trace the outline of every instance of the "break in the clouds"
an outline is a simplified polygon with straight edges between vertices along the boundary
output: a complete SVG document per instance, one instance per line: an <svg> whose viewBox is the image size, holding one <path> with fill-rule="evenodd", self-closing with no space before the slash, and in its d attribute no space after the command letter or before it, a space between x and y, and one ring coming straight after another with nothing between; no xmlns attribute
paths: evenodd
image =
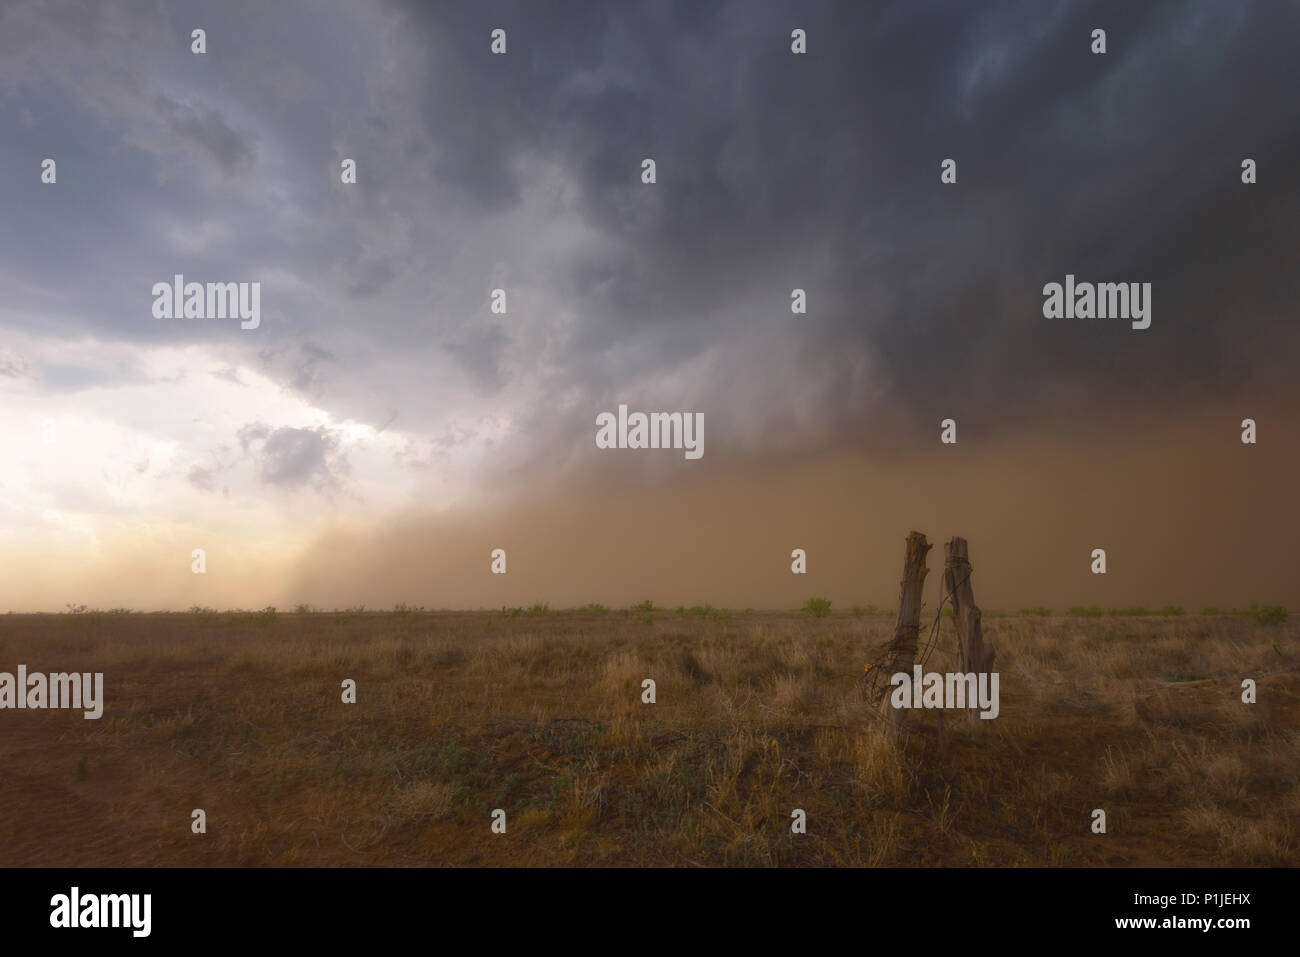
<svg viewBox="0 0 1300 957"><path fill-rule="evenodd" d="M97 438L39 453L58 472L151 477L151 504L207 501L208 520L250 522L254 513L449 504L505 476L530 482L590 467L594 414L618 406L700 409L710 421L710 463L862 445L878 456L933 442L941 418L955 416L968 436L1052 434L1175 417L1193 403L1251 400L1285 387L1294 359L1300 109L1293 49L1300 7L1268 3L508 3L17 2L0 7L0 388L11 433L26 443L52 418ZM1069 274L1152 284L1152 326L1044 320L1042 286ZM93 528L93 516L146 500L110 483L93 496L18 468L9 460L6 507L29 522ZM261 283L261 325L153 318L150 286L178 273L196 281ZM505 28L509 53L491 55L489 34ZM39 181L43 158L58 160L57 184ZM790 31L806 30L808 54L791 54ZM1257 161L1258 183L1241 184L1242 158ZM1106 55L1089 50L1094 27L1108 31ZM807 315L790 312L794 288L807 290ZM489 311L494 288L509 293L506 314ZM944 158L956 159L957 183L939 181ZM356 160L356 185L339 182L343 160ZM207 53L190 52L193 28L206 30ZM653 187L639 179L645 157L658 164ZM144 474L129 471L139 450L151 450ZM614 470L662 467L622 457Z"/></svg>

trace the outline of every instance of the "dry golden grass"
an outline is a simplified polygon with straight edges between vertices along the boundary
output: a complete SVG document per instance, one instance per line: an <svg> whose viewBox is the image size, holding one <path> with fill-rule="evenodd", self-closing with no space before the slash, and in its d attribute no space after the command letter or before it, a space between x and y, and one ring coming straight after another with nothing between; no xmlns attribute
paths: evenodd
<svg viewBox="0 0 1300 957"><path fill-rule="evenodd" d="M346 613L268 616L233 614L0 616L0 669L104 671L107 704L101 721L66 712L0 711L0 865L343 865L376 864L683 865L1051 865L1294 864L1300 812L1300 739L1295 732L1300 673L1295 624L1266 626L1235 618L987 618L1001 679L1001 717L988 722L947 714L941 740L934 713L913 713L898 741L884 734L859 690L864 663L893 630L891 618L763 613L692 615L655 612L651 624L627 613ZM953 627L947 620L929 671L952 668ZM1259 704L1240 703L1241 678L1259 682ZM1110 834L1091 834L1091 810L1106 809ZM190 833L190 811L207 811L208 834ZM492 809L507 811L507 834L490 833ZM807 812L808 834L791 834L791 811ZM339 701L344 678L357 682L357 704ZM656 681L657 704L641 703L643 679Z"/></svg>

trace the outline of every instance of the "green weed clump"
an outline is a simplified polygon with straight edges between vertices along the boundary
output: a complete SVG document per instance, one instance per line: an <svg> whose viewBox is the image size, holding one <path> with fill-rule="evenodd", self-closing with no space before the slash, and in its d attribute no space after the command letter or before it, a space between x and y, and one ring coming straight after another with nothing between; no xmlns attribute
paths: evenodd
<svg viewBox="0 0 1300 957"><path fill-rule="evenodd" d="M1246 611L1245 615L1258 623L1267 625L1280 624L1288 618L1288 610L1282 606L1272 606L1266 605L1262 606L1252 603L1250 609Z"/></svg>
<svg viewBox="0 0 1300 957"><path fill-rule="evenodd" d="M821 618L830 613L832 603L829 599L813 597L807 600L804 604L802 610L815 619Z"/></svg>

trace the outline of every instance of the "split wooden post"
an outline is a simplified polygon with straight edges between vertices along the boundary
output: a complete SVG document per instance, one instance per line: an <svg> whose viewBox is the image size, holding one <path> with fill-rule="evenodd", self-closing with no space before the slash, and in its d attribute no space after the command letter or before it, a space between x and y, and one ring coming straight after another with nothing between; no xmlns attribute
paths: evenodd
<svg viewBox="0 0 1300 957"><path fill-rule="evenodd" d="M991 673L995 656L995 650L983 640L981 610L975 605L970 577L972 570L968 554L968 542L962 537L953 537L945 546L944 592L953 601L953 620L958 633L959 644L958 667L961 674ZM972 708L977 706L968 702L968 707Z"/></svg>
<svg viewBox="0 0 1300 957"><path fill-rule="evenodd" d="M877 686L880 708L885 712L892 712L892 726L897 727L904 723L905 711L891 708L889 679L898 672L912 673L918 648L923 584L927 574L926 555L932 547L922 533L913 531L908 536L900 594L898 616L894 637L887 646Z"/></svg>

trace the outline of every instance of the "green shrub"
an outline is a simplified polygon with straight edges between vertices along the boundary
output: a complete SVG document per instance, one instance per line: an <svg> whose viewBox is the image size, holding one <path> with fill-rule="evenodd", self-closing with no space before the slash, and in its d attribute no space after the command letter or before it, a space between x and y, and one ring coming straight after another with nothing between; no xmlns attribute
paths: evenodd
<svg viewBox="0 0 1300 957"><path fill-rule="evenodd" d="M829 613L831 608L831 600L823 598L810 598L804 604L802 610L815 619L823 617Z"/></svg>
<svg viewBox="0 0 1300 957"><path fill-rule="evenodd" d="M718 609L710 604L693 606L687 611L691 615L703 617L715 622L728 623L730 619L730 613L725 609Z"/></svg>
<svg viewBox="0 0 1300 957"><path fill-rule="evenodd" d="M1282 623L1288 618L1287 608L1280 606L1262 606L1252 603L1250 609L1246 612L1246 616L1261 624L1269 625Z"/></svg>
<svg viewBox="0 0 1300 957"><path fill-rule="evenodd" d="M1073 617L1100 617L1102 613L1101 609L1096 606L1073 606L1067 611L1067 615Z"/></svg>

